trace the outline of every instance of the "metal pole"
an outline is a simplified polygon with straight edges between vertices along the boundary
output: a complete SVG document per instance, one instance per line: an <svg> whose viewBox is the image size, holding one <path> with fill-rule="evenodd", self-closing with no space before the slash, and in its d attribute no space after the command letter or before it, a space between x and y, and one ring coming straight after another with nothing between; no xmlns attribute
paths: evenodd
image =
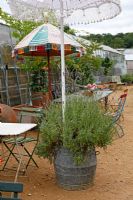
<svg viewBox="0 0 133 200"><path fill-rule="evenodd" d="M64 21L63 6L63 2L64 1L60 0L60 11L61 17L60 17L61 33L61 78L62 88L61 86L62 90L62 110L63 122L64 120L64 115L66 103L65 88L65 63L64 48Z"/></svg>

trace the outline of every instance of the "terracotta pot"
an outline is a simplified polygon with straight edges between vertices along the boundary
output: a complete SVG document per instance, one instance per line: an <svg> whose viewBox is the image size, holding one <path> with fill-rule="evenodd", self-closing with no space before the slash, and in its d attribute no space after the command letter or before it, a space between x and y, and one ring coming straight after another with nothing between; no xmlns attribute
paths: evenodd
<svg viewBox="0 0 133 200"><path fill-rule="evenodd" d="M9 106L4 104L0 104L0 121L3 122L16 123L17 121L17 117L15 111Z"/></svg>
<svg viewBox="0 0 133 200"><path fill-rule="evenodd" d="M33 97L32 102L33 106L40 106L47 107L48 106L50 102L49 94L47 91L46 93L40 92L35 92L34 94L33 92Z"/></svg>
<svg viewBox="0 0 133 200"><path fill-rule="evenodd" d="M49 105L51 100L50 101L49 93L47 92L45 93L43 93L43 97L44 103L46 107Z"/></svg>
<svg viewBox="0 0 133 200"><path fill-rule="evenodd" d="M43 106L43 93L41 92L33 92L32 95L32 105L35 106L39 106L39 107Z"/></svg>

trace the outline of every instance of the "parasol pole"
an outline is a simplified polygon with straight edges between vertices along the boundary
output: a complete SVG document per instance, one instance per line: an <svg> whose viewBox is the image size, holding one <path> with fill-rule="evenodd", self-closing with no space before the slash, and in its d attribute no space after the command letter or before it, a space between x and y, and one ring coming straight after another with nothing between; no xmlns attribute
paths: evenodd
<svg viewBox="0 0 133 200"><path fill-rule="evenodd" d="M48 49L47 54L48 68L48 90L50 101L52 98L52 84L51 73L50 60L50 53Z"/></svg>
<svg viewBox="0 0 133 200"><path fill-rule="evenodd" d="M61 85L62 93L62 110L63 122L64 120L64 115L66 103L65 88L65 63L64 48L64 21L63 6L63 0L60 0L60 11L61 17L60 17L61 33L61 81L62 87Z"/></svg>

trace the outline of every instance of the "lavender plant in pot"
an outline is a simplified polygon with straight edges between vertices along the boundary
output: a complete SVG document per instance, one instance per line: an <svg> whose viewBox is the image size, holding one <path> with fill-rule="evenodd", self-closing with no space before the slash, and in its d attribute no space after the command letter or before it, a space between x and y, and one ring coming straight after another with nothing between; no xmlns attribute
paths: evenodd
<svg viewBox="0 0 133 200"><path fill-rule="evenodd" d="M62 121L62 114L60 105L53 104L46 110L44 118L42 120L40 127L41 139L37 149L37 154L42 157L47 158L54 163L56 178L58 184L65 189L70 190L76 190L83 189L93 184L95 175L97 162L96 155L96 148L99 147L104 148L112 142L114 131L112 131L112 118L104 114L104 113L96 102L88 100L84 98L73 98L67 101L65 113L65 122Z"/></svg>

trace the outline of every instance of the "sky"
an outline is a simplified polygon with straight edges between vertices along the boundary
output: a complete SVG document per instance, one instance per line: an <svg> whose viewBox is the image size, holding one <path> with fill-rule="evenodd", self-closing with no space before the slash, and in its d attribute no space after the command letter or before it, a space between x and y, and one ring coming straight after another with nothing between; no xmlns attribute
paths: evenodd
<svg viewBox="0 0 133 200"><path fill-rule="evenodd" d="M122 33L133 32L133 0L121 0L121 4L122 10L120 14L119 15L112 19L106 20L102 22L90 24L86 27L85 25L84 30L86 30L88 32L95 34L110 33L114 35L121 32ZM82 31L81 32L82 34Z"/></svg>
<svg viewBox="0 0 133 200"><path fill-rule="evenodd" d="M107 20L102 22L86 25L84 27L76 28L81 34L84 34L85 32L89 33L98 34L106 33L110 33L114 35L118 33L122 33L133 32L133 0L121 0L121 2L122 12L116 17L112 19ZM0 7L2 7L4 11L8 11L10 10L6 2L6 0L0 0Z"/></svg>

